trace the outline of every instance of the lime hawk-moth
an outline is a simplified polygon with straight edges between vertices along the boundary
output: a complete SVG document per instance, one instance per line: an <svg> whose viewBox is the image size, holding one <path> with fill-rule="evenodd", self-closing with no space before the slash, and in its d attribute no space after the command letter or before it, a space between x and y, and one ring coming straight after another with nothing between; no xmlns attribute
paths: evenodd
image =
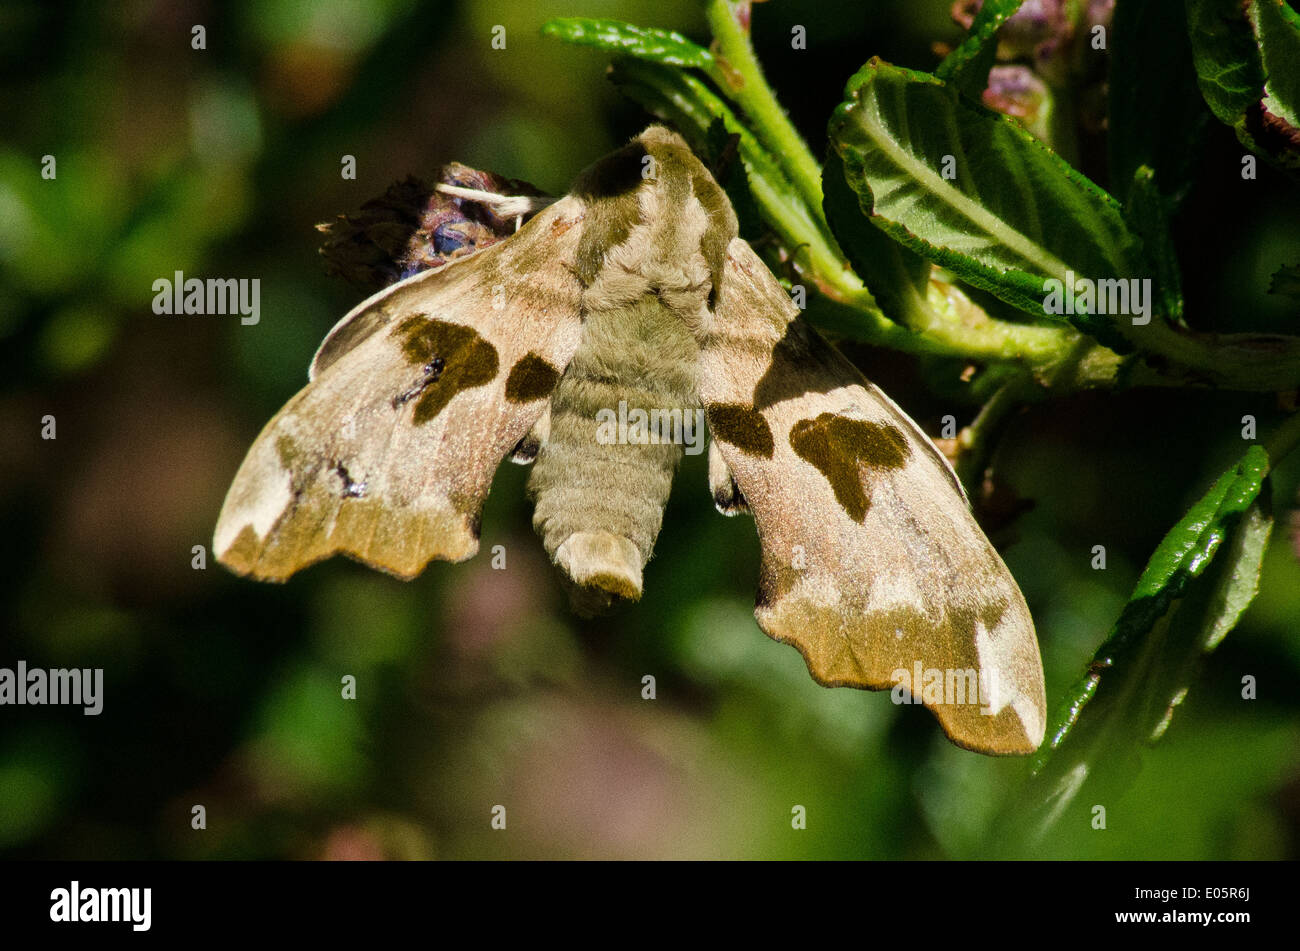
<svg viewBox="0 0 1300 951"><path fill-rule="evenodd" d="M528 484L536 528L582 614L638 597L683 447L666 441L614 442L597 438L598 413L620 404L707 414L709 481L719 511L752 513L762 548L756 618L767 635L798 648L818 683L905 691L931 709L950 738L967 749L997 754L1032 752L1045 734L1043 671L1032 621L1020 589L977 524L951 467L919 427L804 321L797 306L738 232L736 216L723 190L676 132L654 126L583 172L571 190L497 243L395 283L357 306L331 330L312 361L308 384L270 421L251 447L229 491L215 531L215 553L234 572L274 582L338 552L405 579L418 575L431 560L463 561L478 551L480 510L502 458L533 465Z"/></svg>

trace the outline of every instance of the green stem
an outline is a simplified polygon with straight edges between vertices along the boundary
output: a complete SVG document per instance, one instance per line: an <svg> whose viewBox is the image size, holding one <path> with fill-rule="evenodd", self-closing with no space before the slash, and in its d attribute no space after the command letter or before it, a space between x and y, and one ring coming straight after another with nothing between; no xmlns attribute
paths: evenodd
<svg viewBox="0 0 1300 951"><path fill-rule="evenodd" d="M1142 350L1158 355L1193 372L1185 375L1226 388L1247 391L1284 391L1300 387L1300 338L1268 334L1222 334L1200 333L1176 327L1159 318L1153 318L1146 326L1126 327L1122 321L1119 326L1124 335Z"/></svg>
<svg viewBox="0 0 1300 951"><path fill-rule="evenodd" d="M746 113L759 139L776 158L789 179L818 220L820 228L829 235L822 211L821 167L785 113L764 76L746 30L738 23L732 0L710 0L706 12L718 52L726 63L714 65L709 75Z"/></svg>
<svg viewBox="0 0 1300 951"><path fill-rule="evenodd" d="M745 112L746 124L710 86L689 72L639 60L623 61L615 66L615 81L652 110L705 134L714 118L721 118L728 132L738 134L749 185L762 214L801 271L825 297L856 312L855 337L910 353L955 356L978 362L1001 362L1022 366L1043 378L1068 361L1080 338L1071 328L1013 323L992 318L971 303L951 300L932 283L910 327L901 326L888 318L848 262L825 220L822 203L821 169L767 84L745 29L738 22L732 0L709 0L706 14L714 35L716 63L707 73L711 80ZM1073 375L1058 380L1065 388L1112 385L1119 360L1113 353L1099 347L1089 360L1076 362Z"/></svg>
<svg viewBox="0 0 1300 951"><path fill-rule="evenodd" d="M998 436L1004 430L1012 415L1025 398L1038 389L1027 375L1018 375L1002 385L984 405L974 420L958 434L959 455L955 467L959 479L972 492L976 489L986 469Z"/></svg>
<svg viewBox="0 0 1300 951"><path fill-rule="evenodd" d="M1003 361L1015 363L1036 371L1044 371L1065 359L1077 343L1080 335L1066 327L1014 323L993 318L953 284L932 275L924 297L918 296L908 309L909 327L930 342L929 352L963 357L978 361Z"/></svg>

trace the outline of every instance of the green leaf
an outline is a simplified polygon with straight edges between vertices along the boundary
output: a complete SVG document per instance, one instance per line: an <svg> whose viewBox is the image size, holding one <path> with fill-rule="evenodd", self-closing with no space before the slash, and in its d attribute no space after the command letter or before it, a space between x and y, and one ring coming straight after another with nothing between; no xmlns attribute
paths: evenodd
<svg viewBox="0 0 1300 951"><path fill-rule="evenodd" d="M997 48L996 33L1003 23L1017 12L1024 0L986 0L974 18L966 39L939 64L936 74L939 78L954 85L969 96L978 99L988 83L989 72L994 62Z"/></svg>
<svg viewBox="0 0 1300 951"><path fill-rule="evenodd" d="M1173 201L1160 191L1154 171L1146 166L1140 166L1135 172L1124 209L1126 219L1142 240L1143 270L1153 274L1156 291L1159 297L1158 311L1171 321L1181 322L1183 313L1183 299L1181 287L1181 271L1170 235L1169 214Z"/></svg>
<svg viewBox="0 0 1300 951"><path fill-rule="evenodd" d="M1184 0L1117 0L1111 31L1108 94L1108 145L1111 188L1120 195L1142 164L1154 169L1160 190L1178 201L1185 194L1200 153L1199 144L1208 116L1204 101L1197 90L1190 42L1186 31L1170 27L1184 19Z"/></svg>
<svg viewBox="0 0 1300 951"><path fill-rule="evenodd" d="M848 184L839 154L833 149L829 149L823 171L824 211L840 246L855 271L864 282L887 317L903 326L918 327L928 322L921 316L927 305L927 292L931 267L928 261L901 245L872 223L870 216L861 207L858 196Z"/></svg>
<svg viewBox="0 0 1300 951"><path fill-rule="evenodd" d="M1250 13L1267 79L1260 128L1255 135L1285 166L1300 169L1300 16L1281 0L1254 0Z"/></svg>
<svg viewBox="0 0 1300 951"><path fill-rule="evenodd" d="M1129 639L1140 636L1167 610L1171 602L1182 595L1188 583L1201 574L1222 543L1228 522L1239 517L1258 497L1269 468L1268 456L1262 447L1252 446L1235 466L1218 479L1210 490L1162 540L1141 576L1108 644L1103 646L1100 657Z"/></svg>
<svg viewBox="0 0 1300 951"><path fill-rule="evenodd" d="M873 59L849 81L845 100L832 116L828 137L844 164L845 177L876 225L910 249L947 268L966 281L1035 316L1044 319L1045 280L1067 281L1067 272L1093 279L1137 277L1138 237L1130 232L1116 200L1078 173L1013 120L966 102L954 88L929 75L898 68ZM1129 349L1109 316L1084 314L1069 318L1078 327L1113 349Z"/></svg>
<svg viewBox="0 0 1300 951"><path fill-rule="evenodd" d="M666 65L689 68L708 69L714 65L714 58L710 51L675 32L654 28L642 27L615 20L574 17L576 18L554 18L543 24L542 33L571 43L594 47Z"/></svg>
<svg viewBox="0 0 1300 951"><path fill-rule="evenodd" d="M1232 538L1231 548L1224 555L1220 580L1214 591L1204 630L1203 647L1206 652L1213 651L1236 625L1257 594L1264 559L1273 524L1268 496L1269 483L1265 481L1259 497L1245 513Z"/></svg>
<svg viewBox="0 0 1300 951"><path fill-rule="evenodd" d="M1139 769L1141 748L1161 738L1194 679L1203 658L1219 644L1255 596L1265 547L1272 527L1266 479L1270 466L1269 455L1261 446L1252 446L1235 466L1226 472L1171 530L1156 549L1107 640L1099 647L1083 678L1068 695L1049 733L1050 739L1038 755L1025 793L1028 812L1040 834L1070 809L1086 787L1088 804L1119 795Z"/></svg>
<svg viewBox="0 0 1300 951"><path fill-rule="evenodd" d="M1213 114L1221 121L1239 131L1243 127L1246 111L1258 101L1265 81L1264 66L1240 0L1186 0L1185 4L1193 61L1202 95Z"/></svg>
<svg viewBox="0 0 1300 951"><path fill-rule="evenodd" d="M1201 92L1214 115L1234 130L1242 144L1271 162L1291 170L1300 169L1300 17L1280 0L1256 0L1248 6L1237 0L1186 0L1190 40Z"/></svg>

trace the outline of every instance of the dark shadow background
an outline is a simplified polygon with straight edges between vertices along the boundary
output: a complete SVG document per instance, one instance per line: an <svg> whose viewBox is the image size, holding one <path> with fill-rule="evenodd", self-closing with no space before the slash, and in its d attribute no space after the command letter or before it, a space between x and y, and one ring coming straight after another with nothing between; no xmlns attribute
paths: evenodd
<svg viewBox="0 0 1300 951"><path fill-rule="evenodd" d="M258 429L300 386L319 338L367 292L324 275L313 224L354 209L395 180L454 158L562 193L575 173L648 122L603 80L605 55L541 39L537 29L551 15L608 15L708 38L694 0L276 3L7 3L0 11L0 525L1 665L104 667L105 711L95 718L68 707L0 707L0 855L46 858L653 857L978 857L992 815L1023 779L1026 762L988 759L951 747L928 714L874 694L815 686L796 651L765 638L751 618L758 550L752 522L714 514L701 457L683 465L641 603L595 623L574 620L530 525L521 469L503 465L483 519L482 554L462 566L435 565L407 585L339 559L273 587L191 567L193 545L207 545L226 486ZM1037 621L1053 708L1106 634L1156 542L1241 450L1240 416L1277 419L1273 398L1174 391L1084 395L1041 406L1017 419L996 460L1004 480L1037 505L998 539ZM1107 831L1067 820L1032 854L1042 857L1282 858L1300 853L1300 567L1283 531L1298 481L1294 463L1275 476L1279 524L1256 603L1218 652L1130 790L1109 806ZM1196 185L1177 224L1191 319L1205 327L1295 329L1296 311L1263 291L1277 266L1300 262L1298 189L1262 166L1258 182L1240 181L1240 149L1228 129L1210 127ZM926 70L959 32L938 0L773 1L755 8L755 39L770 80L817 154L845 80L870 54ZM151 282L175 273L261 279L261 321L153 315ZM975 408L939 394L910 357L854 346L848 352L932 433L944 412L969 421ZM790 24L807 26L809 51L789 49ZM1242 675L1258 677L1259 700L1240 699ZM488 827L495 804L508 807L508 831ZM357 156L357 180L340 179L341 156ZM1094 544L1108 547L1107 570L1089 568ZM207 27L207 50L190 49L192 25ZM358 678L357 700L340 699L342 676ZM808 830L791 830L793 805L807 807ZM57 417L57 440L39 438L43 415ZM658 700L640 699L644 675L656 676ZM489 551L504 544L507 570L492 571ZM45 154L57 157L57 180L39 177ZM507 28L507 50L490 49L495 24ZM191 829L193 805L206 807L207 829Z"/></svg>

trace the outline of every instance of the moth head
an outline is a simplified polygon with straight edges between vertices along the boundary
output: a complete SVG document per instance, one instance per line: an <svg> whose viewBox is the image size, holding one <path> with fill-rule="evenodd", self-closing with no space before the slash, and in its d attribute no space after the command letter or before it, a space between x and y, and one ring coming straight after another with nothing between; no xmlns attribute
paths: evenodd
<svg viewBox="0 0 1300 951"><path fill-rule="evenodd" d="M726 263L728 245L738 234L737 218L726 193L680 135L664 126L652 125L622 148L589 167L580 176L573 191L587 206L584 234L577 261L577 273L584 286L591 287L610 261L618 262L620 270L635 271L661 293L683 295L669 304L675 311L697 312L696 319L705 321L714 308ZM693 305L692 297L699 298L699 307Z"/></svg>
<svg viewBox="0 0 1300 951"><path fill-rule="evenodd" d="M530 184L452 162L440 167L432 184L412 176L391 185L383 194L364 203L359 210L316 225L325 236L319 250L328 271L377 290L420 272L442 266L512 236L531 216L554 201Z"/></svg>

